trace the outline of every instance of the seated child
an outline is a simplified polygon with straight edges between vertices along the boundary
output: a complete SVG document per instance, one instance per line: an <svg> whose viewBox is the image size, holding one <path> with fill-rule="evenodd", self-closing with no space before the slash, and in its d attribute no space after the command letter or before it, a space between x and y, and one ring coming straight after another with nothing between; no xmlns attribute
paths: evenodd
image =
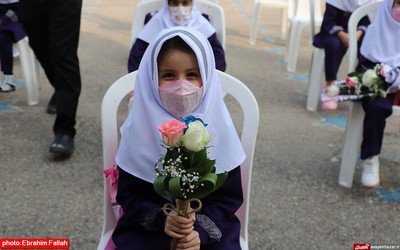
<svg viewBox="0 0 400 250"><path fill-rule="evenodd" d="M163 7L150 19L139 33L130 51L128 62L128 73L137 70L140 62L145 51L151 40L163 29L171 27L182 26L195 29L197 30L207 37L213 49L216 64L216 68L222 71L226 70L225 52L220 42L217 38L215 29L196 7L195 0L164 0L165 2ZM147 19L152 15L147 15Z"/></svg>
<svg viewBox="0 0 400 250"><path fill-rule="evenodd" d="M15 90L15 86L13 72L13 44L26 36L26 34L21 23L18 22L18 18L17 14L18 10L18 0L0 0L0 58L1 70L3 74L2 78L0 80L0 92L10 92Z"/></svg>
<svg viewBox="0 0 400 250"><path fill-rule="evenodd" d="M362 45L360 50L362 55L356 70L362 72L374 67L378 63L382 63L394 68L400 68L400 44L398 40L400 37L400 0L386 0L381 4L374 20L368 28ZM361 146L361 157L363 170L361 180L363 186L368 187L376 187L380 185L379 168L379 155L381 150L386 122L386 118L392 114L392 106L395 93L388 93L387 98L377 98L370 101L366 101L362 104L365 114L363 129L363 138Z"/></svg>
<svg viewBox="0 0 400 250"><path fill-rule="evenodd" d="M203 34L195 30L183 27L174 27L162 30L149 44L138 70L132 107L121 129L121 139L116 158L116 162L119 168L117 202L121 205L123 212L112 237L117 249L143 249L150 250L169 249L172 237L178 240L178 249L219 249L240 250L240 223L235 214L243 202L240 167L245 155L231 118L223 99L212 50L210 43ZM210 146L207 150L211 159L216 159L216 173L228 172L228 178L221 187L201 200L202 204L201 210L190 218L186 218L173 213L167 216L161 211L164 204L171 201L155 192L153 186L155 175L154 165L166 149L161 145L162 138L157 128L161 123L191 115L203 120L211 137ZM183 90L191 90L188 95L165 91L167 86ZM172 98L173 102L163 102Z"/></svg>
<svg viewBox="0 0 400 250"><path fill-rule="evenodd" d="M348 1L338 0L326 0L326 8L321 26L321 31L315 35L313 43L314 46L320 48L324 48L325 54L325 80L326 78L325 90L333 83L337 80L337 74L342 60L348 48L348 39L347 26L351 13L360 6L371 1L372 0L352 0ZM363 35L366 30L369 23L368 17L364 17L359 23L357 34L358 41L360 46Z"/></svg>

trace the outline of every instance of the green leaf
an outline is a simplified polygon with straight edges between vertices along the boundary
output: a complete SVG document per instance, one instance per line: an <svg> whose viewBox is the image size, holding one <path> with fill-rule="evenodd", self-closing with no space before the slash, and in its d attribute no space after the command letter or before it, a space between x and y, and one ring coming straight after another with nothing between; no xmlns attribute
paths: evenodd
<svg viewBox="0 0 400 250"><path fill-rule="evenodd" d="M207 173L209 174L206 174L200 179L198 183L198 187L195 191L191 196L196 198L200 199L207 196L214 190L215 184L216 184L218 180L218 176L217 175L212 173Z"/></svg>
<svg viewBox="0 0 400 250"><path fill-rule="evenodd" d="M170 179L168 186L169 186L168 190L170 194L171 198L183 198L183 194L181 189L181 178L179 177L174 177Z"/></svg>
<svg viewBox="0 0 400 250"><path fill-rule="evenodd" d="M196 167L202 165L202 163L206 158L207 160L207 152L205 147L204 149L203 149L199 151L194 153L194 155L192 165L191 167Z"/></svg>
<svg viewBox="0 0 400 250"><path fill-rule="evenodd" d="M205 159L205 160L201 166L195 167L187 170L188 173L191 173L198 172L201 176L208 173L212 173L213 168L214 170L215 160Z"/></svg>
<svg viewBox="0 0 400 250"><path fill-rule="evenodd" d="M226 180L228 176L228 173L226 172L222 173L216 175L218 176L217 182L215 186L213 191L214 191L220 188Z"/></svg>
<svg viewBox="0 0 400 250"><path fill-rule="evenodd" d="M158 176L154 181L153 185L155 192L163 196L164 195L165 195L168 190L168 185L170 177L166 176Z"/></svg>

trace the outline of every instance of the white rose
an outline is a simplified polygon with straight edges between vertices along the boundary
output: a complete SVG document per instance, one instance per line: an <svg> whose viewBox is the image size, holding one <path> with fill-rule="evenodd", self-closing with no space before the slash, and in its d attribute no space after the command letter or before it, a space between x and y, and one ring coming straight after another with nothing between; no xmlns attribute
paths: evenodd
<svg viewBox="0 0 400 250"><path fill-rule="evenodd" d="M331 96L335 96L339 95L339 88L334 84L330 85L327 89L327 93L326 93L327 95L333 97Z"/></svg>
<svg viewBox="0 0 400 250"><path fill-rule="evenodd" d="M362 80L362 84L367 87L369 88L374 84L374 80L378 77L375 71L371 69L368 69L363 75Z"/></svg>
<svg viewBox="0 0 400 250"><path fill-rule="evenodd" d="M188 124L188 127L183 137L182 138L182 143L185 148L189 150L194 152L198 152L205 148L209 142L211 138L208 132L201 121L195 121Z"/></svg>

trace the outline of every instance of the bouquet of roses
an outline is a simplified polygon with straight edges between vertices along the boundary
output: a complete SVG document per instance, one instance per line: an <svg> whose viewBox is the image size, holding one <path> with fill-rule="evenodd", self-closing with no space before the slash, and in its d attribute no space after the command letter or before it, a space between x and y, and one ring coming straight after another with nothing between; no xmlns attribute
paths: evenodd
<svg viewBox="0 0 400 250"><path fill-rule="evenodd" d="M154 182L154 189L159 194L174 199L188 200L194 198L200 199L206 196L220 187L227 177L227 173L215 174L215 160L208 159L207 152L207 145L211 138L205 127L206 125L201 119L190 116L182 119L182 121L174 120L163 123L158 128L162 135L163 141L163 145L167 150L165 154L161 156L155 165L156 175L157 176Z"/></svg>
<svg viewBox="0 0 400 250"><path fill-rule="evenodd" d="M355 72L349 73L344 81L329 86L327 90L321 94L322 108L325 109L336 109L337 105L337 102L361 100L364 99L370 99L382 97L386 97L387 93L392 93L399 90L400 82L399 74L400 70L397 68L391 68L390 66L383 64L377 64L373 69L369 69L363 73Z"/></svg>
<svg viewBox="0 0 400 250"><path fill-rule="evenodd" d="M208 158L207 153L207 145L211 138L205 127L208 126L201 119L189 116L180 120L172 120L159 125L158 129L162 135L163 142L162 146L166 148L166 153L162 155L155 165L156 178L153 184L155 192L170 199L175 199L175 205L168 203L164 206L164 213L168 214L168 209L173 209L180 215L189 218L189 214L200 210L201 206L201 198L205 197L222 186L227 177L227 172L216 174L215 161ZM174 249L174 239L171 248Z"/></svg>

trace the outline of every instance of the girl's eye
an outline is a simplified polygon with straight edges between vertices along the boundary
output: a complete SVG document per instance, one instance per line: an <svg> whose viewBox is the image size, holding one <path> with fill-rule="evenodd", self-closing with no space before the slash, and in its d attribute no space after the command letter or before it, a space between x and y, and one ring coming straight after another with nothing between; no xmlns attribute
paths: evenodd
<svg viewBox="0 0 400 250"><path fill-rule="evenodd" d="M194 72L191 72L187 74L187 77L193 79L193 78L197 78L199 75L198 74Z"/></svg>
<svg viewBox="0 0 400 250"><path fill-rule="evenodd" d="M174 77L175 76L171 73L166 73L162 75L162 78L165 79L170 79Z"/></svg>

